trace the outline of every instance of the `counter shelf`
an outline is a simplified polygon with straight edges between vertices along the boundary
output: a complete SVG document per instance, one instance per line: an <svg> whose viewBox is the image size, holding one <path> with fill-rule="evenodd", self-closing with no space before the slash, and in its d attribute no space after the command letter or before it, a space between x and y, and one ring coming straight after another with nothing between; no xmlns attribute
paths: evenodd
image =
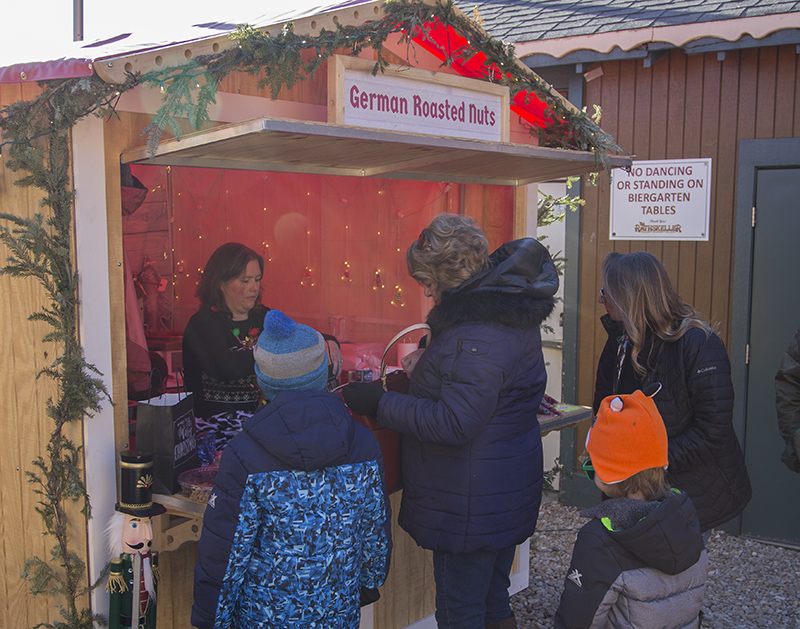
<svg viewBox="0 0 800 629"><path fill-rule="evenodd" d="M198 541L202 527L202 520L206 506L179 494L172 495L154 494L152 500L163 505L168 511L160 518L161 522L154 527L155 546L160 552L175 550L185 543ZM573 427L580 422L592 418L591 408L560 403L555 406L561 415L557 416L540 416L540 423L542 434Z"/></svg>

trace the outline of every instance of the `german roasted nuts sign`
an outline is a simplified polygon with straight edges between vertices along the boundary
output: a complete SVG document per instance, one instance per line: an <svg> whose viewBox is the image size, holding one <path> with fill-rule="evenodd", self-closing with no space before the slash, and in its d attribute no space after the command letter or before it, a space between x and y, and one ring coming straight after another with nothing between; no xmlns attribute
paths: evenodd
<svg viewBox="0 0 800 629"><path fill-rule="evenodd" d="M509 98L508 88L494 84L444 73L392 66L388 66L385 71L372 75L375 61L336 56L331 66L332 70L329 74L329 122L353 126L392 131L499 142L507 142L509 137L508 124Z"/></svg>
<svg viewBox="0 0 800 629"><path fill-rule="evenodd" d="M709 237L711 170L711 158L697 159L646 161L635 161L629 172L623 169L615 169L613 175L610 210L610 240L670 240L707 241Z"/></svg>

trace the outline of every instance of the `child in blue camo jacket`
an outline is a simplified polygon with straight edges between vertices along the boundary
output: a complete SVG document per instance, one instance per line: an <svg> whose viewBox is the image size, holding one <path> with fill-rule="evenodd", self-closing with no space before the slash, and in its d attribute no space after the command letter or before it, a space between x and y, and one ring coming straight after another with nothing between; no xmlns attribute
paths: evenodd
<svg viewBox="0 0 800 629"><path fill-rule="evenodd" d="M197 629L276 627L287 628L354 629L359 626L361 588L377 588L386 578L391 548L390 519L380 447L370 431L353 420L339 395L324 392L328 374L324 340L320 334L273 309L266 314L264 329L254 350L258 383L270 402L255 414L225 449L205 513L195 577L192 623Z"/></svg>

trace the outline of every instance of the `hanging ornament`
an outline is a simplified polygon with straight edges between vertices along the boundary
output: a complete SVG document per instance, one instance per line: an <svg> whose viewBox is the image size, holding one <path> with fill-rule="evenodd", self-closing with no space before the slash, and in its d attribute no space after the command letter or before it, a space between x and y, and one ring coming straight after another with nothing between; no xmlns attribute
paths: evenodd
<svg viewBox="0 0 800 629"><path fill-rule="evenodd" d="M311 267L306 266L303 277L301 281L301 285L305 287L314 287L314 282Z"/></svg>
<svg viewBox="0 0 800 629"><path fill-rule="evenodd" d="M395 287L395 293L394 297L390 302L392 306L399 307L404 307L405 304L403 298L402 288L398 284Z"/></svg>
<svg viewBox="0 0 800 629"><path fill-rule="evenodd" d="M341 278L344 281L352 281L352 279L350 269L350 265L346 260L344 263L344 269Z"/></svg>
<svg viewBox="0 0 800 629"><path fill-rule="evenodd" d="M382 281L381 274L381 269L376 269L375 273L375 277L373 286L373 290L381 289L386 288Z"/></svg>

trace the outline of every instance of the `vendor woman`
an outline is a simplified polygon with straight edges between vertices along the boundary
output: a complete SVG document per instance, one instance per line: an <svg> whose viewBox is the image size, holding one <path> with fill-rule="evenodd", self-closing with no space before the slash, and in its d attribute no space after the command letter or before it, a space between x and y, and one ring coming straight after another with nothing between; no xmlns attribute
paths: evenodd
<svg viewBox="0 0 800 629"><path fill-rule="evenodd" d="M200 307L187 323L183 338L183 362L186 390L193 394L195 415L198 419L199 428L220 423L240 425L241 421L254 413L261 401L261 392L255 381L253 348L263 327L264 316L269 309L261 303L261 283L264 267L263 257L243 244L231 242L222 245L213 252L205 267L197 291ZM338 379L341 369L341 353L334 337L326 336L330 361L331 380Z"/></svg>

